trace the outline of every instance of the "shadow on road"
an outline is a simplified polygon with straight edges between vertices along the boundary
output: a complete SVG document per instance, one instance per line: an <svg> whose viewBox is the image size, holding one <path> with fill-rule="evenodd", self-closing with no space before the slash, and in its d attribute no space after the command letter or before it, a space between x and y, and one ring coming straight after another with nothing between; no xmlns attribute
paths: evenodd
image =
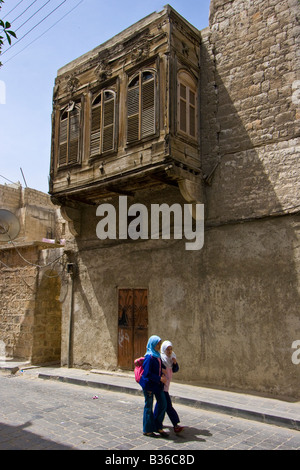
<svg viewBox="0 0 300 470"><path fill-rule="evenodd" d="M176 434L172 431L170 432L169 437L168 439L173 441L174 442L196 442L194 441L201 442L206 442L205 438L199 436L205 436L207 437L212 436L211 432L207 430L193 427L186 426L183 431L177 434Z"/></svg>
<svg viewBox="0 0 300 470"><path fill-rule="evenodd" d="M21 425L16 426L0 423L0 450L72 450L72 448L68 446L61 444L55 442L44 438L25 429L32 425L31 420Z"/></svg>

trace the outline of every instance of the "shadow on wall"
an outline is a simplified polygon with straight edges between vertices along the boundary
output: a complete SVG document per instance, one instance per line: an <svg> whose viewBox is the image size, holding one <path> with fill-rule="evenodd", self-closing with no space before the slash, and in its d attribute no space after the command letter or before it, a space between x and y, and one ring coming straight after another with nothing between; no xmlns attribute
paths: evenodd
<svg viewBox="0 0 300 470"><path fill-rule="evenodd" d="M297 270L299 255L296 250L299 221L297 214L297 173L290 170L296 167L297 152L295 148L297 135L294 122L296 109L290 95L288 99L277 88L280 75L275 76L262 58L265 53L260 45L253 46L251 55L246 48L247 40L240 44L239 59L233 42L226 54L224 36L215 36L208 30L203 34L202 53L202 164L206 179L206 227L203 264L199 271L199 306L200 356L198 378L202 384L256 392L283 397L299 398L300 367L292 363L292 342L300 338L298 281Z"/></svg>

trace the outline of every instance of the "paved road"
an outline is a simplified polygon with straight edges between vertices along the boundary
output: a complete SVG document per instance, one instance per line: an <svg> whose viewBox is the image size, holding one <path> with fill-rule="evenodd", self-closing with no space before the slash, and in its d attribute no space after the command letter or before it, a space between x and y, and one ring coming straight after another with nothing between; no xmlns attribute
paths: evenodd
<svg viewBox="0 0 300 470"><path fill-rule="evenodd" d="M24 449L37 450L69 450L124 450L175 451L179 453L184 451L237 449L244 450L256 449L275 450L279 449L292 450L300 450L300 432L257 422L180 405L175 406L181 418L181 424L186 427L183 433L177 436L171 431L168 439L159 438L155 439L143 436L142 429L143 397L53 381L45 381L27 373L19 373L14 376L0 373L0 394L1 398L0 415L0 450L20 450ZM170 421L166 417L165 424L170 426Z"/></svg>

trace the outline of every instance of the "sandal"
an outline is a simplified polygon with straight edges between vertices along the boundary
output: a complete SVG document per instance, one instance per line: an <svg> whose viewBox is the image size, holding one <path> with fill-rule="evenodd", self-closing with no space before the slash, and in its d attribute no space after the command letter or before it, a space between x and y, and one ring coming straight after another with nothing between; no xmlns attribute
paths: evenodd
<svg viewBox="0 0 300 470"><path fill-rule="evenodd" d="M174 427L174 432L177 433L181 432L184 428L184 427L177 425L175 426Z"/></svg>
<svg viewBox="0 0 300 470"><path fill-rule="evenodd" d="M158 430L158 434L159 433L161 437L165 437L165 438L169 437L169 434L166 432L162 430Z"/></svg>
<svg viewBox="0 0 300 470"><path fill-rule="evenodd" d="M150 432L148 433L143 433L144 436L156 438L160 436L156 435L154 432Z"/></svg>

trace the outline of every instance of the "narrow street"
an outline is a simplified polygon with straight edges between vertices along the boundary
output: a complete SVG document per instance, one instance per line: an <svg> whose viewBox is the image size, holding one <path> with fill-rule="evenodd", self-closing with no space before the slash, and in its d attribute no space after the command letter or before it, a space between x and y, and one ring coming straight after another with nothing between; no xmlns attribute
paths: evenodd
<svg viewBox="0 0 300 470"><path fill-rule="evenodd" d="M22 373L11 375L1 373L0 378L0 393L1 397L0 418L0 450L109 450L117 452L122 450L133 451L145 450L155 453L161 451L177 452L179 460L180 452L185 453L201 450L300 450L300 433L297 431L216 413L181 405L176 405L184 430L181 434L175 435L171 427L169 438L150 438L142 435L143 397L92 388L53 381L45 381L38 378L36 374ZM169 426L171 422L166 417L164 425ZM128 455L138 455L133 452Z"/></svg>

